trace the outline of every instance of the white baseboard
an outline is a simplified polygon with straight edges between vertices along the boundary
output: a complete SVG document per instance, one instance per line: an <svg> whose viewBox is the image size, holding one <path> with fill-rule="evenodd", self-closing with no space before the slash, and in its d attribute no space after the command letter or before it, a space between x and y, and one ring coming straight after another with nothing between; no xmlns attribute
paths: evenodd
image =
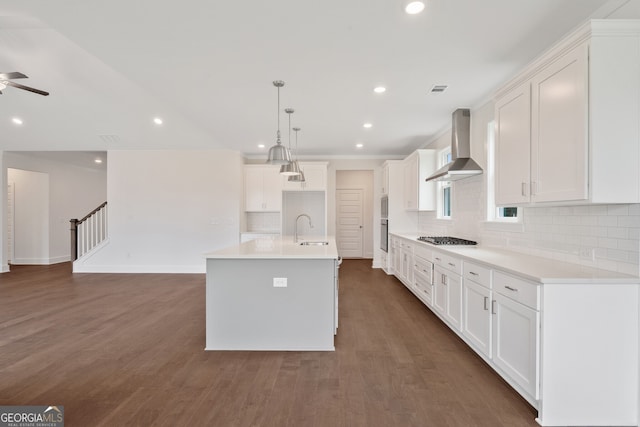
<svg viewBox="0 0 640 427"><path fill-rule="evenodd" d="M0 273L5 273L10 271L10 268L8 264L4 264L3 266L2 264L2 267L0 271Z"/></svg>
<svg viewBox="0 0 640 427"><path fill-rule="evenodd" d="M202 265L120 265L87 265L82 263L74 262L73 265L73 273L138 273L185 274L202 274L206 273L206 266L204 262Z"/></svg>
<svg viewBox="0 0 640 427"><path fill-rule="evenodd" d="M14 265L50 265L49 258L16 258L11 260L11 264Z"/></svg>
<svg viewBox="0 0 640 427"><path fill-rule="evenodd" d="M11 261L11 265L50 265L70 261L70 256L66 255L67 256L60 256L49 258L17 258Z"/></svg>

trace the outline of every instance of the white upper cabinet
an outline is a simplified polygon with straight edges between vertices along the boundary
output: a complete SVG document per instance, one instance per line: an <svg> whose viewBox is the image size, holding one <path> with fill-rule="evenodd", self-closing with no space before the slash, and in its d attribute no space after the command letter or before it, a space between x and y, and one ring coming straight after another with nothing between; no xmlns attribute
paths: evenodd
<svg viewBox="0 0 640 427"><path fill-rule="evenodd" d="M588 199L587 181L588 135L588 49L586 45L581 45L569 52L540 72L532 80L531 113L531 201L540 202L583 200Z"/></svg>
<svg viewBox="0 0 640 427"><path fill-rule="evenodd" d="M495 143L496 147L495 154L495 200L498 205L521 203L529 203L530 161L531 138L530 131L530 84L527 83L513 90L496 102L495 111L496 138Z"/></svg>
<svg viewBox="0 0 640 427"><path fill-rule="evenodd" d="M495 108L496 130L496 201L497 205L613 203L640 203L640 68L640 21L618 20L592 20L549 50L497 93Z"/></svg>
<svg viewBox="0 0 640 427"><path fill-rule="evenodd" d="M277 212L281 210L282 200L282 180L279 171L280 166L262 165L244 165L244 179L245 211L254 212L264 211Z"/></svg>
<svg viewBox="0 0 640 427"><path fill-rule="evenodd" d="M305 182L288 181L288 177L283 177L283 189L286 191L326 191L327 187L327 170L328 162L299 162L300 167L303 171L305 178Z"/></svg>
<svg viewBox="0 0 640 427"><path fill-rule="evenodd" d="M389 169L390 167L388 163L385 163L382 168L382 182L381 191L382 195L388 195L389 191Z"/></svg>
<svg viewBox="0 0 640 427"><path fill-rule="evenodd" d="M405 210L420 211L431 211L436 209L436 193L435 182L426 182L426 178L436 171L436 157L435 150L423 149L414 152L404 160L404 204Z"/></svg>

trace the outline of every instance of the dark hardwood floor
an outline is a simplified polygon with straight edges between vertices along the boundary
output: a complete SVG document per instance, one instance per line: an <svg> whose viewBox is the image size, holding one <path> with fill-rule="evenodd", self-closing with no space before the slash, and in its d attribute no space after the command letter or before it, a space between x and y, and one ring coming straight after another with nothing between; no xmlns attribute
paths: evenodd
<svg viewBox="0 0 640 427"><path fill-rule="evenodd" d="M340 271L340 322L335 352L205 352L205 275L115 274L71 274L70 263L47 266L13 266L11 272L0 275L0 405L64 405L67 426L395 426L535 426L535 411L394 278L370 267L371 260L345 260Z"/></svg>

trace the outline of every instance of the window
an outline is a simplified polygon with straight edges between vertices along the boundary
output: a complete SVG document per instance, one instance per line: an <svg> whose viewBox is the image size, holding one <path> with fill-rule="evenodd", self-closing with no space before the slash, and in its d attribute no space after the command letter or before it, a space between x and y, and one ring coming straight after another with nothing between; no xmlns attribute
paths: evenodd
<svg viewBox="0 0 640 427"><path fill-rule="evenodd" d="M438 218L447 219L451 218L452 187L450 181L440 181L438 184ZM451 149L447 148L440 153L438 168L448 164L451 160Z"/></svg>
<svg viewBox="0 0 640 427"><path fill-rule="evenodd" d="M513 223L521 222L520 211L517 207L497 207L495 204L495 149L495 122L491 121L488 125L487 132L488 159L487 164L487 221Z"/></svg>

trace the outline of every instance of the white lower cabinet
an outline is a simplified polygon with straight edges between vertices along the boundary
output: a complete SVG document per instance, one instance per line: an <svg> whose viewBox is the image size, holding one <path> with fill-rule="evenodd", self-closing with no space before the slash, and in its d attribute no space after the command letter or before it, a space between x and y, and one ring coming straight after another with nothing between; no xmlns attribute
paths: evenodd
<svg viewBox="0 0 640 427"><path fill-rule="evenodd" d="M500 369L512 380L516 383L528 394L536 399L539 399L538 386L538 348L539 312L531 308L496 293L492 302L493 322L493 362Z"/></svg>
<svg viewBox="0 0 640 427"><path fill-rule="evenodd" d="M586 279L574 278L538 282L509 270L509 257L516 264L522 260L520 255L504 255L503 264L489 264L465 257L463 262L454 252L394 236L397 241L395 276L472 348L508 383L538 411L537 422L543 426L638 425L639 413L638 390L638 338L640 334L638 296L640 292L640 279L629 276L624 278L616 273L594 270L594 275ZM401 261L407 266L408 260L401 259L403 243L412 247L413 264L410 269L413 282L401 278ZM556 261L538 259L536 263L542 274L552 274L558 271ZM609 309L603 313L603 300Z"/></svg>
<svg viewBox="0 0 640 427"><path fill-rule="evenodd" d="M462 280L461 276L451 271L445 269L439 266L434 266L435 293L435 301L434 305L437 311L456 329L461 330L462 322Z"/></svg>
<svg viewBox="0 0 640 427"><path fill-rule="evenodd" d="M491 291L487 288L465 278L463 286L463 317L464 319L462 331L463 335L470 341L478 352L490 359L491 355L492 320L490 308L491 304Z"/></svg>

